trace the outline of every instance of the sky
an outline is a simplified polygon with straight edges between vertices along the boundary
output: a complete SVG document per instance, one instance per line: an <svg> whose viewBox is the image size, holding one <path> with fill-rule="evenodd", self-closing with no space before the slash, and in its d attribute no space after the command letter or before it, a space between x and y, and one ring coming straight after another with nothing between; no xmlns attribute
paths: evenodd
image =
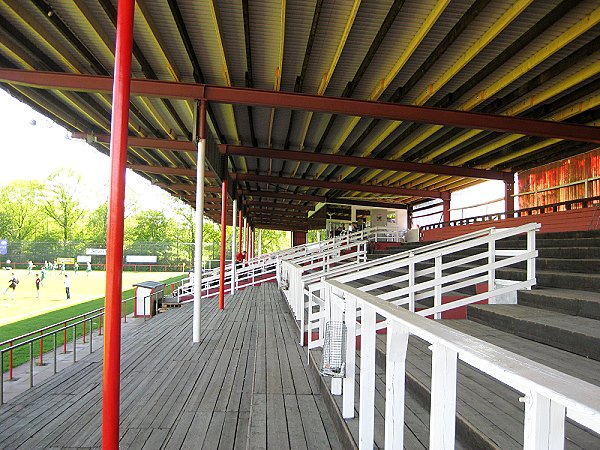
<svg viewBox="0 0 600 450"><path fill-rule="evenodd" d="M110 158L81 140L71 139L68 131L12 97L4 91L0 89L0 149L1 161L0 187L14 180L44 180L52 172L61 168L71 168L83 177L86 191L84 197L88 203L85 207L94 208L106 200L108 193L108 182L110 174ZM126 182L128 190L126 195L138 197L137 206L143 209L155 209L168 211L169 195L156 186L152 186L149 181L127 169Z"/></svg>

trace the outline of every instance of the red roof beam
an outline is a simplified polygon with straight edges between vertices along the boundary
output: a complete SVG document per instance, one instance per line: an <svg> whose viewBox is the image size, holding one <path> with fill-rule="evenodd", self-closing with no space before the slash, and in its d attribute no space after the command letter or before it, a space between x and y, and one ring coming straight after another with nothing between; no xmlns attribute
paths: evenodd
<svg viewBox="0 0 600 450"><path fill-rule="evenodd" d="M149 148L186 152L197 152L197 147L192 141L186 141L152 138L144 138L129 136L128 139L128 146L132 147ZM106 134L97 135L78 132L72 133L72 137L78 139L83 139L87 140L91 139L97 142L104 143L109 143L110 139L110 135Z"/></svg>
<svg viewBox="0 0 600 450"><path fill-rule="evenodd" d="M221 103L282 108L318 112L441 125L562 139L600 144L600 128L591 126L474 112L450 110L430 107L345 98L319 96L306 94L233 87L226 87L153 80L131 79L131 95L178 99L203 99ZM0 69L0 82L37 88L110 93L112 89L112 78L105 76L70 74L54 72L30 71L15 69Z"/></svg>
<svg viewBox="0 0 600 450"><path fill-rule="evenodd" d="M264 183L277 183L281 185L285 185L304 186L320 188L335 189L364 192L406 196L414 196L428 198L441 198L448 194L437 191L422 190L416 189L407 189L388 186L382 186L363 184L359 184L318 180L301 179L285 177L277 177L260 175L236 173L231 175L235 180L242 181Z"/></svg>
<svg viewBox="0 0 600 450"><path fill-rule="evenodd" d="M223 155L260 157L274 159L291 160L365 168L434 174L493 180L514 180L514 174L506 172L429 164L389 160L366 157L349 156L320 153L294 151L222 144L218 148Z"/></svg>

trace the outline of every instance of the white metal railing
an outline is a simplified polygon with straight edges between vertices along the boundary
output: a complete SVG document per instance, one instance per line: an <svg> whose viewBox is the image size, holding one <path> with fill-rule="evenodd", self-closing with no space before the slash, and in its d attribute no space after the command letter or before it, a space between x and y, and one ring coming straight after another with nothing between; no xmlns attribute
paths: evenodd
<svg viewBox="0 0 600 450"><path fill-rule="evenodd" d="M355 266L366 260L367 246L367 241L356 241L349 243L312 253L308 255L300 255L295 258L287 258L279 263L279 284L300 327L300 344L304 346L304 334L306 326L306 309L305 284L315 279L319 279L327 273L331 273L334 268L338 269L342 267Z"/></svg>
<svg viewBox="0 0 600 450"><path fill-rule="evenodd" d="M405 229L389 229L385 227L374 227L366 230L366 236L370 241L379 242L405 242L406 238L407 230Z"/></svg>
<svg viewBox="0 0 600 450"><path fill-rule="evenodd" d="M489 303L516 303L516 292L520 289L530 289L535 283L535 260L537 253L535 246L535 232L541 225L533 223L513 228L501 229L489 228L363 263L359 265L338 268L318 279L307 280L304 287L307 298L307 322L309 350L323 345L325 318L330 316L323 292L323 279L334 279L343 283L360 284L359 290L366 292L378 292L377 296L398 306L404 306L409 310L423 316L431 316L435 319L440 319L443 312L487 299ZM504 267L513 267L524 262L526 266L525 279L520 281L498 279L495 271ZM496 249L497 243L511 239L526 232L525 249ZM452 293L459 294L453 301L444 303L444 296ZM384 328L386 324L380 323L377 328ZM313 332L318 335L313 340Z"/></svg>
<svg viewBox="0 0 600 450"><path fill-rule="evenodd" d="M520 400L525 403L524 424L524 449L563 449L565 440L565 417L597 433L600 432L600 388L463 333L394 305L384 300L335 280L324 281L325 302L329 304L330 320L343 321L347 328L346 355L346 374L344 379L332 378L332 394L343 394L342 413L344 418L354 418L355 398L355 332L359 327L362 335L361 342L359 409L359 449L372 449L374 441L375 371L377 316L384 318L387 331L385 389L385 448L403 449L403 427L404 419L405 365L409 335L414 335L430 343L432 353L430 427L429 449L454 448L455 438L457 375L457 361L459 360L522 393Z"/></svg>
<svg viewBox="0 0 600 450"><path fill-rule="evenodd" d="M280 280L280 267L282 261L295 261L299 264L304 265L321 259L344 248L350 248L358 242L364 245L364 253L366 253L366 246L365 237L374 232L370 229L365 229L360 231L349 233L316 243L305 244L280 251L262 255L252 258L237 266L232 281L231 264L226 265L224 276L226 294L241 288L276 279ZM201 298L206 298L215 295L220 285L220 267L203 270L202 277ZM193 296L193 276L188 279L180 281L173 291L175 296L179 297ZM192 301L192 297L179 302L183 303Z"/></svg>

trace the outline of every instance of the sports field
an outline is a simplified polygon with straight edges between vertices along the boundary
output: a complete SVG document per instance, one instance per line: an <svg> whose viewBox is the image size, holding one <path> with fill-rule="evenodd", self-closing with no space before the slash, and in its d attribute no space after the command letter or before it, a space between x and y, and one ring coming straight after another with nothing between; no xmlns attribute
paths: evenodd
<svg viewBox="0 0 600 450"><path fill-rule="evenodd" d="M88 274L81 270L76 274L71 270L66 272L71 279L71 300L66 300L66 296L64 284L65 277L58 271L48 271L40 289L40 298L37 298L35 283L36 270L29 274L27 270L0 270L0 326L48 312L60 309L101 297L105 296L105 271L94 271ZM126 290L131 288L133 284L142 281L160 281L183 274L176 272L162 272L158 273L140 272L123 272L123 280L122 289ZM16 288L14 301L12 297L12 290L5 291L13 272L17 276L19 283Z"/></svg>

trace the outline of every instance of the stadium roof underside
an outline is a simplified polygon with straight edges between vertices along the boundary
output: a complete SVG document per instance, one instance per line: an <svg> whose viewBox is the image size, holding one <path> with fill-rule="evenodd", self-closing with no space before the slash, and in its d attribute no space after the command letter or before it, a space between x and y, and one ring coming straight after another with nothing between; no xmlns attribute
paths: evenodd
<svg viewBox="0 0 600 450"><path fill-rule="evenodd" d="M229 177L229 197L238 198L255 226L263 228L311 229L307 213L318 202L414 205L431 198L445 198L453 191L488 179L511 180L515 172L600 147L600 7L597 0L517 0L509 2L501 0L251 0L137 0L135 16L129 131L128 167L191 204L196 190L196 147L193 134L198 99L207 99L208 135L205 215L220 221L221 179ZM117 0L5 0L0 3L0 81L4 89L108 154Z"/></svg>

